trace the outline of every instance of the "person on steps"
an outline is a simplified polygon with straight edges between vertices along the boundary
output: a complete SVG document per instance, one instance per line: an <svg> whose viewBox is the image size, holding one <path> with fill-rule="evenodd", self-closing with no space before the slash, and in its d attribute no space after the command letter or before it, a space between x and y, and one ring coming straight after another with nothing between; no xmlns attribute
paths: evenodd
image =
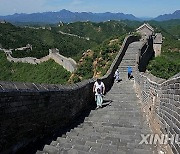
<svg viewBox="0 0 180 154"><path fill-rule="evenodd" d="M103 82L99 79L97 79L97 80L94 84L93 89L93 93L95 93L95 100L97 105L96 109L100 108L101 106L102 108L103 99L103 95L105 92L105 86Z"/></svg>
<svg viewBox="0 0 180 154"><path fill-rule="evenodd" d="M120 80L119 70L117 69L115 72L114 77L116 82L118 83Z"/></svg>
<svg viewBox="0 0 180 154"><path fill-rule="evenodd" d="M129 79L133 78L132 73L132 69L129 65L128 67L128 79L131 80Z"/></svg>

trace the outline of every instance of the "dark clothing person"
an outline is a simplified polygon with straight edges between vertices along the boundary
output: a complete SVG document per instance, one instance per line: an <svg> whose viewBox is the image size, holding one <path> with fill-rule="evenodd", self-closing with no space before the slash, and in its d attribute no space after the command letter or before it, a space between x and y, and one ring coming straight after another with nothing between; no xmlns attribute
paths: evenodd
<svg viewBox="0 0 180 154"><path fill-rule="evenodd" d="M128 79L131 79L132 77L132 69L129 65L128 67Z"/></svg>

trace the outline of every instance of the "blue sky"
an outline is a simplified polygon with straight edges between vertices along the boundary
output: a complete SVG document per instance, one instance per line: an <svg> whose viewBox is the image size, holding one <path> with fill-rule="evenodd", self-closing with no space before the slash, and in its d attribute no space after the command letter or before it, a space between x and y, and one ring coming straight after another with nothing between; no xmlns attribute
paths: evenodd
<svg viewBox="0 0 180 154"><path fill-rule="evenodd" d="M39 12L54 11L58 11L62 9L66 9L75 12L75 11L80 12L84 12L82 11L89 12L118 12L135 15L137 17L155 17L162 14L168 14L180 9L180 0L0 0L0 15L8 15L16 13L34 13Z"/></svg>

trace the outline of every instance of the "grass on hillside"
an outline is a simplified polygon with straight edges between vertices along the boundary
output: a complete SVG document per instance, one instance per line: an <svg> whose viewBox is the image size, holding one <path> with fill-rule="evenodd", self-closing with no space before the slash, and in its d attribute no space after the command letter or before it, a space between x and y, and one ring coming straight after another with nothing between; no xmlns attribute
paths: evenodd
<svg viewBox="0 0 180 154"><path fill-rule="evenodd" d="M160 56L156 57L152 60L150 62L148 66L148 70L154 75L161 78L167 79L171 77L180 72L180 41L178 40L180 37L180 20L171 20L167 21L159 22L155 21L151 21L150 24L154 27L156 32L158 32L162 33L163 37L162 52Z"/></svg>
<svg viewBox="0 0 180 154"><path fill-rule="evenodd" d="M114 39L114 37L105 41L100 45L93 48L85 53L85 54L80 60L78 63L78 69L74 73L72 79L71 77L71 82L78 82L83 80L86 79L94 77L101 77L106 74L106 73L110 67L115 57L119 51L123 42L125 35L121 35L123 36L115 37Z"/></svg>
<svg viewBox="0 0 180 154"><path fill-rule="evenodd" d="M161 55L155 58L151 61L150 62L148 66L148 70L154 75L161 78L166 79L167 79L175 75L180 72L180 52L163 52Z"/></svg>
<svg viewBox="0 0 180 154"><path fill-rule="evenodd" d="M58 84L63 84L67 83L71 73L65 70L63 67L56 63L52 60L47 61L37 65L30 64L24 63L17 63L9 62L6 58L5 54L2 52L0 52L0 80L3 81L13 81L26 82L39 83Z"/></svg>
<svg viewBox="0 0 180 154"><path fill-rule="evenodd" d="M67 57L73 57L77 55L80 51L82 53L83 51L88 49L96 44L94 41L89 41L82 39L65 35L63 35L52 29L53 30L43 29L37 29L25 28L17 27L9 23L5 24L0 24L0 47L7 49L15 49L17 48L26 46L27 44L31 44L33 48L32 52L26 51L14 51L13 54L14 57L33 57L40 58L45 56L48 54L48 50L52 48L58 48L61 54Z"/></svg>

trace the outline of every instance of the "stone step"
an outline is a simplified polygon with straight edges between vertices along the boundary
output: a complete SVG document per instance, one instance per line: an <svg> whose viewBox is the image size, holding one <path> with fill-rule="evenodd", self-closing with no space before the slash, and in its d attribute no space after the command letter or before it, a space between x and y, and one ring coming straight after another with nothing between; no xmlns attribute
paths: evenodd
<svg viewBox="0 0 180 154"><path fill-rule="evenodd" d="M113 134L113 133L117 133L125 135L139 135L140 138L140 134L144 133L148 134L146 133L150 133L150 130L145 129L141 128L143 129L134 128L120 127L119 127L101 126L103 127L93 126L88 126L90 127L78 128L78 127L70 131L71 133L75 132L73 133L77 135L83 131L84 132L92 132L105 133L103 132Z"/></svg>
<svg viewBox="0 0 180 154"><path fill-rule="evenodd" d="M131 55L127 56L126 55L124 56L122 61L131 60L136 60L136 56L132 55L133 56L129 56Z"/></svg>
<svg viewBox="0 0 180 154"><path fill-rule="evenodd" d="M128 66L119 66L118 69L120 71L124 70L123 71L125 70L126 72L128 68L126 67ZM132 67L132 71L136 68L134 67L136 66Z"/></svg>
<svg viewBox="0 0 180 154"><path fill-rule="evenodd" d="M144 127L144 130L149 130L148 127L148 125L145 121L140 123L140 122L135 121L131 120L122 119L120 120L116 120L112 119L112 120L103 121L99 120L100 121L96 120L98 121L93 120L85 121L87 123L91 123L91 122L95 124L93 125L99 125L101 127L106 127L104 126L111 127L117 127L122 128L120 127L139 129L143 129Z"/></svg>
<svg viewBox="0 0 180 154"><path fill-rule="evenodd" d="M117 133L115 134L110 134L103 137L95 135L89 135L79 134L79 136L75 136L71 135L67 136L67 142L63 144L66 144L67 145L68 143L72 145L69 147L73 147L74 143L76 145L88 146L93 147L97 147L101 148L103 145L107 145L124 146L128 146L131 142L131 145L135 145L138 146L138 145L141 140L141 138L138 136L136 136L140 138L137 138L137 140L134 136L126 135L118 135L117 137ZM61 143L61 147L62 145Z"/></svg>
<svg viewBox="0 0 180 154"><path fill-rule="evenodd" d="M88 152L89 148L101 148L109 150L109 149L114 148L115 148L116 152L118 150L121 150L126 147L127 148L131 149L136 148L137 150L137 148L141 151L145 150L143 149L148 149L149 151L152 147L151 146L143 145L139 145L140 139L138 140L132 140L134 139L130 136L126 135L122 135L117 137L107 136L102 139L101 139L96 136L87 136L89 135L83 136L83 135L81 136L68 136L66 140L67 140L65 144L63 140L63 143L59 143L61 140L59 139L56 141L54 141L50 144L53 146L57 146L57 143L58 141L59 145L58 146L62 146L66 148L63 149L73 148L79 150L85 151ZM74 148L77 147L79 148Z"/></svg>
<svg viewBox="0 0 180 154"><path fill-rule="evenodd" d="M122 63L130 63L131 64L136 63L136 59L134 57L133 59L129 59L129 60L122 59L121 64L120 62L120 66Z"/></svg>
<svg viewBox="0 0 180 154"><path fill-rule="evenodd" d="M43 152L50 154L55 154L59 152L60 151L57 147L50 145L45 145L44 149L43 147Z"/></svg>
<svg viewBox="0 0 180 154"><path fill-rule="evenodd" d="M78 137L71 136L66 138L66 142L64 142L64 138L62 142L60 137L59 139L58 137L57 141L55 141L51 142L50 146L45 146L43 150L44 152L53 153L58 151L62 152L63 150L66 151L70 150L71 148L77 150L79 153L79 151L84 152L111 152L109 151L118 152L127 151L127 149L130 151L134 150L134 152L148 152L153 150L154 148L154 147L146 145L139 145L139 141L136 141L132 142L132 138L123 140L123 138L111 137L105 137L103 140L96 137L86 137L88 136L83 137L85 138L76 136Z"/></svg>
<svg viewBox="0 0 180 154"><path fill-rule="evenodd" d="M133 68L135 67L135 63L130 63L132 64L128 63L123 63L119 65L118 69L122 68L126 68L127 70L128 66L129 66Z"/></svg>

